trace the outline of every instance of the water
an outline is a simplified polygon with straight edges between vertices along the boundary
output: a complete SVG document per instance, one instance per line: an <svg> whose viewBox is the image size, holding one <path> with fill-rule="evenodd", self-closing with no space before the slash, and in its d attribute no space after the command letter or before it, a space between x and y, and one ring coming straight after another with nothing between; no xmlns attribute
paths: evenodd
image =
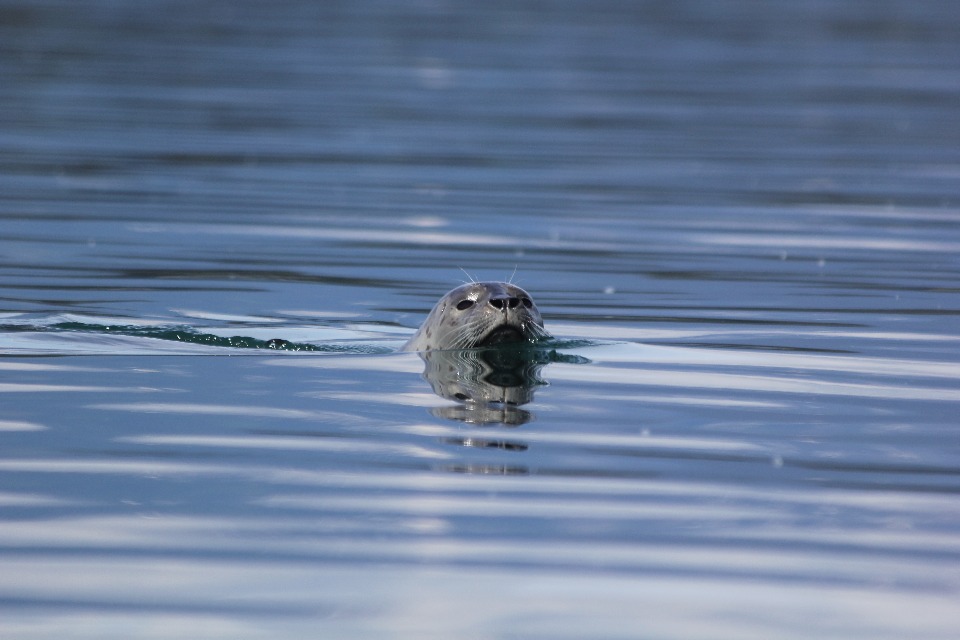
<svg viewBox="0 0 960 640"><path fill-rule="evenodd" d="M6 2L0 8L0 634L12 638L753 638L954 638L960 618L960 448L956 420L960 399L960 113L960 12L952 2L772 2L340 3ZM396 352L441 294L468 277L510 279L532 292L556 341L534 355L458 356L455 382L436 378L449 363ZM504 394L521 404L462 404L442 395L463 390Z"/></svg>

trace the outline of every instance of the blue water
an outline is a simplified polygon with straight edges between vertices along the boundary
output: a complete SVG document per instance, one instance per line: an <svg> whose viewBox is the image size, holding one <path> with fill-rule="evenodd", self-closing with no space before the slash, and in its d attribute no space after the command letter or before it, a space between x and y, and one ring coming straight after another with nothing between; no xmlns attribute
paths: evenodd
<svg viewBox="0 0 960 640"><path fill-rule="evenodd" d="M951 2L609 2L221 3L0 0L0 638L251 638L954 638L960 623L960 130L960 10ZM516 281L534 296L554 339L537 350L428 356L396 352L443 293L470 278ZM509 402L459 402L456 393Z"/></svg>

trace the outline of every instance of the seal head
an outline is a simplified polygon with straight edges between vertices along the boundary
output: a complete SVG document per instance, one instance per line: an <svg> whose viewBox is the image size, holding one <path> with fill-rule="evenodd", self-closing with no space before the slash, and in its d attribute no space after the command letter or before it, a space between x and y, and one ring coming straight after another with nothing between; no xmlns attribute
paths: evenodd
<svg viewBox="0 0 960 640"><path fill-rule="evenodd" d="M550 336L543 328L543 322L539 311L528 293L516 285L500 282L476 282L462 285L449 292L440 299L416 333L403 347L404 351L455 350L490 346L504 343L533 342Z"/></svg>

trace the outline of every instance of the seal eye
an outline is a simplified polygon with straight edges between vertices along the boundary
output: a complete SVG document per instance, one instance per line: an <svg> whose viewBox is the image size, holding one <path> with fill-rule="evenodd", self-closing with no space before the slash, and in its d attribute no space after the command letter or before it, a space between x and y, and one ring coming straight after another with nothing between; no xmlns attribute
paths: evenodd
<svg viewBox="0 0 960 640"><path fill-rule="evenodd" d="M464 299L457 304L456 307L459 310L465 310L474 305L474 301L469 299Z"/></svg>
<svg viewBox="0 0 960 640"><path fill-rule="evenodd" d="M522 303L525 308L529 309L533 307L533 303L530 299L526 297L522 297L521 300Z"/></svg>

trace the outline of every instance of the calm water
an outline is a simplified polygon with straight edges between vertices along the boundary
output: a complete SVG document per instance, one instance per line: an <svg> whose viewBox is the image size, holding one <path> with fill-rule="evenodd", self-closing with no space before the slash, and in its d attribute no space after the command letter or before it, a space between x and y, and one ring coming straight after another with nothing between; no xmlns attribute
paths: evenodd
<svg viewBox="0 0 960 640"><path fill-rule="evenodd" d="M956 638L960 612L960 9L954 1L418 3L0 1L0 637L20 639L253 638ZM440 295L468 277L514 280L533 294L556 341L533 353L456 354L432 360L396 351ZM512 399L515 404L461 404L448 396L461 391ZM288 350L268 349L273 337L292 342Z"/></svg>

